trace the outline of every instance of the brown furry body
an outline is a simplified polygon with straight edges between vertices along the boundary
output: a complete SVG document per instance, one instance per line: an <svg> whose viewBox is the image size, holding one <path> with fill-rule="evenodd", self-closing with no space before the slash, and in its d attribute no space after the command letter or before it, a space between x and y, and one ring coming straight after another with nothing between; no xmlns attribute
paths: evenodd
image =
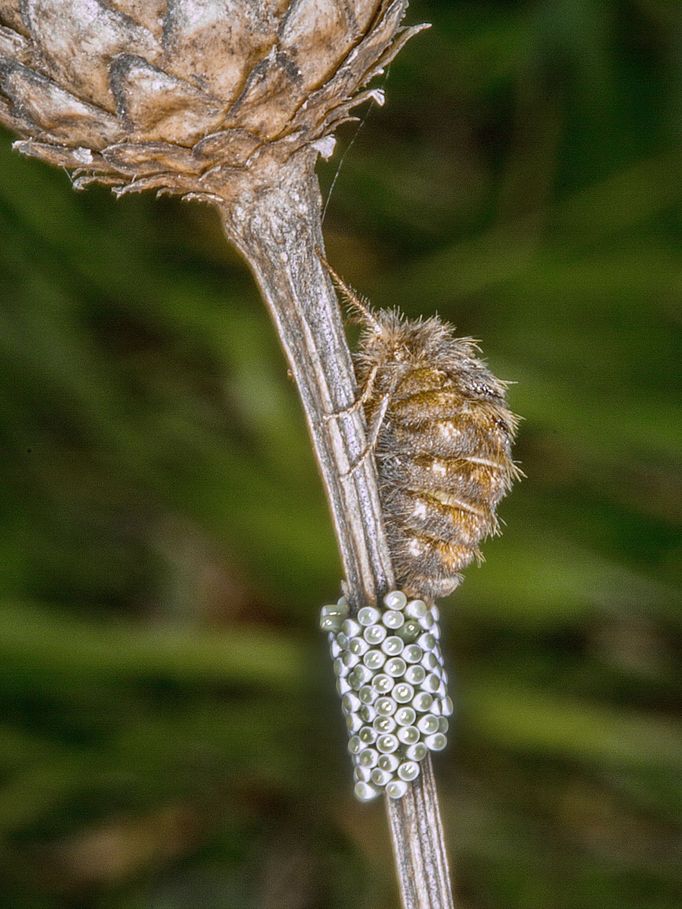
<svg viewBox="0 0 682 909"><path fill-rule="evenodd" d="M410 321L397 310L375 310L337 275L318 249L319 259L337 284L363 329L354 362L360 396L354 407L363 405L370 435L370 451L375 454L380 484L380 495L396 581L406 594L432 600L451 593L462 579L461 572L473 559L482 560L479 545L483 539L500 531L495 506L522 474L510 454L519 419L506 406L506 383L495 378L478 355L479 349L474 339L454 337L454 328L437 317Z"/></svg>
<svg viewBox="0 0 682 909"><path fill-rule="evenodd" d="M373 311L354 299L364 327L359 351L355 356L356 374L377 460L382 504L397 581L406 594L430 599L447 595L461 582L461 571L474 559L481 559L479 544L486 537L499 531L495 508L520 473L510 455L517 421L505 401L505 384L496 379L477 355L478 349L472 338L456 338L451 327L436 317L423 321L409 321L395 311Z"/></svg>

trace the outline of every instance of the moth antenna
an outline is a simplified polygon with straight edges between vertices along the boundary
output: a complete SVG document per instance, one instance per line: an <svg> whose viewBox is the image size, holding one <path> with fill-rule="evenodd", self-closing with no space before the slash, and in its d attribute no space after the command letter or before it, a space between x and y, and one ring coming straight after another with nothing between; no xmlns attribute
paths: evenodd
<svg viewBox="0 0 682 909"><path fill-rule="evenodd" d="M330 276L341 292L347 304L351 310L355 310L361 317L363 321L371 327L375 333L380 334L382 330L380 323L374 314L368 302L339 276L326 259L319 247L316 247L316 253L320 261Z"/></svg>

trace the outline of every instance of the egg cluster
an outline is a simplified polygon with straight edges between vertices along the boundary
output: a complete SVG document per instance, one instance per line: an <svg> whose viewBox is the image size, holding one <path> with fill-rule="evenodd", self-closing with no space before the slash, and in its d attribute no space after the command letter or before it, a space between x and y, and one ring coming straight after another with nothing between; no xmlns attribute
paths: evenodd
<svg viewBox="0 0 682 909"><path fill-rule="evenodd" d="M453 704L446 691L447 680L439 640L438 609L418 599L409 601L403 591L392 591L383 598L384 608L362 607L353 617L344 596L336 604L322 607L320 624L323 631L327 631L337 684L349 734L348 748L354 764L355 794L360 801L369 801L385 790L390 798L401 798L420 773L420 763L430 751L441 751L447 744L448 717L453 713Z"/></svg>

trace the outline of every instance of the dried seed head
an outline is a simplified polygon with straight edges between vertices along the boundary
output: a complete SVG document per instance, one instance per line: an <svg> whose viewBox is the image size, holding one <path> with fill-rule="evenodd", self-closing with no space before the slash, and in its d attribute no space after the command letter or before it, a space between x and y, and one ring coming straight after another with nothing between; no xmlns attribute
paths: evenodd
<svg viewBox="0 0 682 909"><path fill-rule="evenodd" d="M183 194L224 197L231 175L245 171L263 159L281 163L303 148L312 147L327 156L333 147L332 132L368 94L359 90L389 62L416 29L400 28L408 0L272 0L266 3L249 0L31 0L0 0L0 122L26 138L16 146L24 153L74 170L77 188L96 180L124 193L153 187Z"/></svg>
<svg viewBox="0 0 682 909"><path fill-rule="evenodd" d="M433 599L449 594L461 580L461 572L473 559L481 559L479 544L486 537L500 530L495 507L521 473L512 460L511 449L518 421L506 405L506 384L495 378L478 355L478 346L472 339L454 337L453 327L435 317L425 320L408 320L396 310L373 310L332 272L364 328L355 360L356 373L376 458L387 534L397 580L405 594Z"/></svg>

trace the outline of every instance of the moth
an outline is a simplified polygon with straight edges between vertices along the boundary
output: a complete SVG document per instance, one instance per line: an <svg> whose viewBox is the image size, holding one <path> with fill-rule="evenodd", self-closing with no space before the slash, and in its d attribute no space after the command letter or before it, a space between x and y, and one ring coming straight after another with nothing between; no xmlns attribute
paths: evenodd
<svg viewBox="0 0 682 909"><path fill-rule="evenodd" d="M474 560L482 561L480 544L484 538L499 533L500 523L495 511L499 502L522 473L511 457L518 421L506 403L506 383L494 377L481 357L477 342L473 338L455 336L454 327L435 316L425 319L409 320L398 309L376 310L335 273L320 253L321 260L343 294L361 328L359 347L353 358L359 394L355 407L363 407L369 431L369 451L375 455L387 535L398 585L409 595L432 600L450 594L462 580L462 570Z"/></svg>

